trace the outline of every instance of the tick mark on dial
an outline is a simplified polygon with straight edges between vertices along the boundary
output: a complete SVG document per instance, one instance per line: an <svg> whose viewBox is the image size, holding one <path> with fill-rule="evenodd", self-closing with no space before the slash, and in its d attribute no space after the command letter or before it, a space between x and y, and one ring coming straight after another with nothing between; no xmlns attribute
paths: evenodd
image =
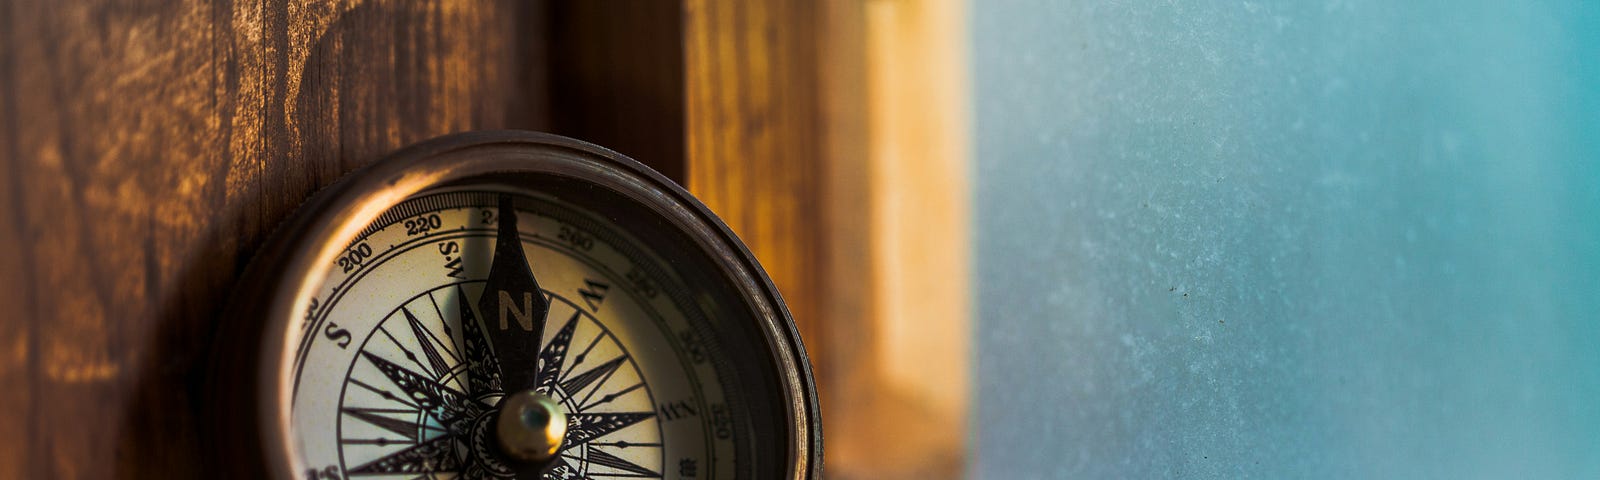
<svg viewBox="0 0 1600 480"><path fill-rule="evenodd" d="M376 438L374 439L342 439L341 442L348 445L369 445L386 446L392 443L396 444L405 443L410 443L399 440L391 440L383 438Z"/></svg>
<svg viewBox="0 0 1600 480"><path fill-rule="evenodd" d="M415 404L399 397L387 390L378 388L351 377L349 381L378 395L386 400L393 401L405 405L414 409L420 408Z"/></svg>
<svg viewBox="0 0 1600 480"><path fill-rule="evenodd" d="M644 383L639 383L625 389L605 396L593 403L581 407L580 410L587 410L603 404L608 403L632 391L644 386Z"/></svg>
<svg viewBox="0 0 1600 480"><path fill-rule="evenodd" d="M588 353L598 344L602 337L603 336L597 335L591 341L582 352L575 357L573 364L569 366L566 372L562 375L563 379L570 375L577 367L583 363Z"/></svg>

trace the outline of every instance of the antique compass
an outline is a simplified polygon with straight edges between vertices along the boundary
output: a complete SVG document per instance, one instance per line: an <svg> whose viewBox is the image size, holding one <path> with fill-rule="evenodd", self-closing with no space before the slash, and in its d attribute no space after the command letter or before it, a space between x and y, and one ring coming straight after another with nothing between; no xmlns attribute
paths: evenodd
<svg viewBox="0 0 1600 480"><path fill-rule="evenodd" d="M223 321L207 407L216 468L228 476L315 479L820 478L821 444L816 399L807 361L787 310L764 272L727 228L684 190L644 166L600 147L552 135L523 132L475 132L436 139L404 150L318 193L278 230L252 262Z"/></svg>

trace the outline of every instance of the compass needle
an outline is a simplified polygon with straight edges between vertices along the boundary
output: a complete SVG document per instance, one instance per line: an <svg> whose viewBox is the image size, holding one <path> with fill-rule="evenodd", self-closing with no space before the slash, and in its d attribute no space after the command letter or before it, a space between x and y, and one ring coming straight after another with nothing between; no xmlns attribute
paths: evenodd
<svg viewBox="0 0 1600 480"><path fill-rule="evenodd" d="M500 375L505 393L534 388L537 356L549 306L533 274L523 250L520 232L517 228L517 213L511 196L502 194L498 200L499 219L492 264L486 284L478 302L479 310L488 316L489 322L485 327L493 347L493 354L501 368Z"/></svg>
<svg viewBox="0 0 1600 480"><path fill-rule="evenodd" d="M765 274L726 227L676 184L613 152L574 140L522 132L476 132L429 142L372 165L311 198L248 269L228 324L217 349L253 361L219 362L219 392L257 392L243 408L218 409L216 445L233 450L241 431L267 448L224 456L221 478L345 479L498 480L642 478L815 480L820 474L818 420L809 370L787 311Z"/></svg>

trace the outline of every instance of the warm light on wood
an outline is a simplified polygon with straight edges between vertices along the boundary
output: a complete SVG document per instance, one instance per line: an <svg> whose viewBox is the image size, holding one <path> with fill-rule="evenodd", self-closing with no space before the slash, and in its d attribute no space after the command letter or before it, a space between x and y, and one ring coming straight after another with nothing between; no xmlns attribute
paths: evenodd
<svg viewBox="0 0 1600 480"><path fill-rule="evenodd" d="M834 278L858 276L869 280L871 294L860 303L859 319L830 319L827 330L846 322L863 339L848 364L834 366L852 373L826 379L825 399L834 400L825 407L830 474L850 478L945 478L958 476L964 463L969 356L968 201L964 50L962 4L956 1L880 1L860 2L865 92L861 95L865 118L863 199L865 262L840 263L855 271L834 271Z"/></svg>
<svg viewBox="0 0 1600 480"><path fill-rule="evenodd" d="M744 2L700 0L687 2L688 188L722 216L753 250L785 296L811 354L823 403L826 468L832 478L938 478L958 475L963 464L968 381L967 174L961 3L948 1L827 1L816 10L794 2Z"/></svg>
<svg viewBox="0 0 1600 480"><path fill-rule="evenodd" d="M818 337L818 251L823 230L819 216L819 156L813 13L809 3L798 1L689 0L685 2L685 49L687 137L686 187L713 211L748 245L783 295L811 354L828 347L812 340Z"/></svg>

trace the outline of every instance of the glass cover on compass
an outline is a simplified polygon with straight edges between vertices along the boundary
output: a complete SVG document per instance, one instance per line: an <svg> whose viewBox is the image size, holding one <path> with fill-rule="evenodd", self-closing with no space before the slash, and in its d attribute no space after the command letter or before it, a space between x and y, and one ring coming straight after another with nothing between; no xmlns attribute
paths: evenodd
<svg viewBox="0 0 1600 480"><path fill-rule="evenodd" d="M636 164L589 145L548 136L469 138L402 155L329 190L301 223L286 226L284 265L252 266L269 290L296 287L289 295L263 294L269 318L289 307L300 314L286 325L281 350L275 350L270 322L263 337L262 445L269 468L299 478L813 478L816 472L814 395L791 323L770 283L727 229L675 187Z"/></svg>

